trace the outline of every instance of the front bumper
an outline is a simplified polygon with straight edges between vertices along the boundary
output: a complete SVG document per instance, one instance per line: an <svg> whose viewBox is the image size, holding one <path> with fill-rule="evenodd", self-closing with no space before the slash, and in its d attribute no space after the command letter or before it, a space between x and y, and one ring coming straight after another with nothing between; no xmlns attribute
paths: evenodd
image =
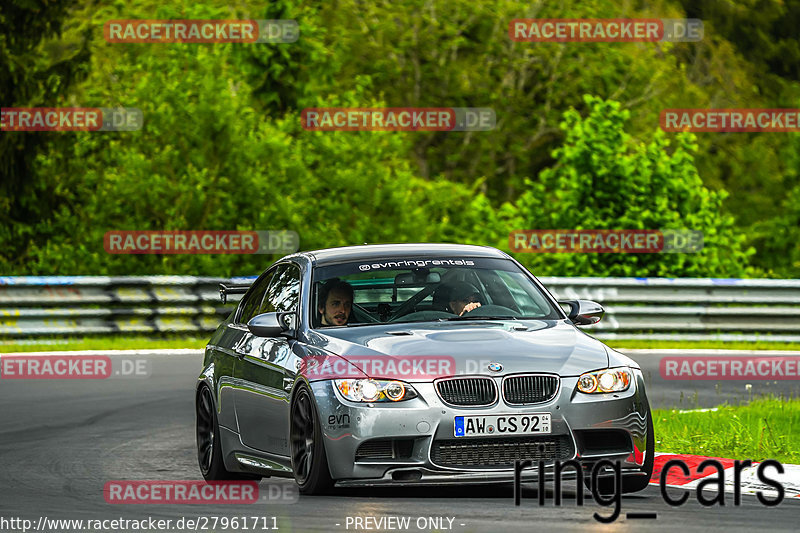
<svg viewBox="0 0 800 533"><path fill-rule="evenodd" d="M365 404L343 400L330 380L311 383L317 404L330 472L338 486L361 486L472 483L493 483L514 480L513 460L506 465L469 464L463 465L442 464L441 454L434 454L434 445L464 442L464 438L454 438L454 418L460 415L501 415L544 412L551 413L551 434L529 438L545 442L556 440L562 443L557 459L561 461L576 459L588 468L595 462L604 459L619 461L623 475L639 475L646 454L648 405L641 371L632 369L635 378L627 392L590 395L575 392L577 377L563 377L557 395L549 402L523 406L509 406L500 398L494 406L477 408L457 408L446 405L438 396L432 383L411 383L419 394L418 398L394 404L379 403ZM408 445L403 456L378 458L355 457L361 444L375 439L402 441ZM502 450L507 440L521 438L503 435L479 436L480 442ZM539 478L535 459L534 468L522 470L522 479L530 482ZM545 476L551 478L555 458L545 459ZM604 442L609 434L618 437L628 435L626 439ZM576 477L573 468L565 470L563 478ZM611 469L605 469L599 475L610 475ZM498 388L502 377L496 377Z"/></svg>

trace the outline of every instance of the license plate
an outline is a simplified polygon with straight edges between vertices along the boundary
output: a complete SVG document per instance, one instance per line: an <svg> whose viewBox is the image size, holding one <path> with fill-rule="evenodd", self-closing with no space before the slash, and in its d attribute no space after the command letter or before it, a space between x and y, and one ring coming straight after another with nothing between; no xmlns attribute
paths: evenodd
<svg viewBox="0 0 800 533"><path fill-rule="evenodd" d="M549 434L551 430L551 413L534 413L530 414L501 415L479 416L455 416L454 435L457 437L474 436L497 435L540 434Z"/></svg>

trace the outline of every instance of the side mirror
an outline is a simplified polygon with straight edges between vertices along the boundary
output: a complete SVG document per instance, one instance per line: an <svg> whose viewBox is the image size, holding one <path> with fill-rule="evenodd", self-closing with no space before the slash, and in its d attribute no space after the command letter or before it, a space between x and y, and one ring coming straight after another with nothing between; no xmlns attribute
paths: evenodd
<svg viewBox="0 0 800 533"><path fill-rule="evenodd" d="M599 303L587 300L568 300L566 301L559 301L560 305L569 307L568 316L576 325L589 325L594 324L600 321L604 314L604 309Z"/></svg>
<svg viewBox="0 0 800 533"><path fill-rule="evenodd" d="M275 337L283 335L291 331L289 322L290 316L294 313L281 313L271 312L257 315L250 320L247 325L252 334L259 337Z"/></svg>

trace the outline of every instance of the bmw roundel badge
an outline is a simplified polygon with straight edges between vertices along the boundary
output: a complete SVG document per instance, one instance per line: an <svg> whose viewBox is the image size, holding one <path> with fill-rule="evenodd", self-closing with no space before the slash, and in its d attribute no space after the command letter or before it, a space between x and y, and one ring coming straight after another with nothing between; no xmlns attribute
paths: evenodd
<svg viewBox="0 0 800 533"><path fill-rule="evenodd" d="M499 363L495 362L493 362L488 365L488 369L493 372L499 372L503 370L503 365Z"/></svg>

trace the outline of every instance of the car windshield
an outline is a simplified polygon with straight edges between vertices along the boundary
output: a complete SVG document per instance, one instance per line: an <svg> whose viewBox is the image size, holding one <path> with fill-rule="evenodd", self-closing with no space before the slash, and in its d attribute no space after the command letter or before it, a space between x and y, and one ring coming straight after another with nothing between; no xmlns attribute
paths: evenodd
<svg viewBox="0 0 800 533"><path fill-rule="evenodd" d="M317 267L313 277L313 323L315 327L333 327L367 325L371 324L502 319L559 319L563 316L524 271L512 261L504 259L443 257L437 259L423 258L375 259Z"/></svg>

